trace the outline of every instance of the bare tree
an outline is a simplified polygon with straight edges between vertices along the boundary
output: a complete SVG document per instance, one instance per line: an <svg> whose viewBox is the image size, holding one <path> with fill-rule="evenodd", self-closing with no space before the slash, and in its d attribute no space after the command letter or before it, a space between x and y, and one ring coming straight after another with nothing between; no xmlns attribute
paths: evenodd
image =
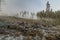
<svg viewBox="0 0 60 40"><path fill-rule="evenodd" d="M32 18L34 18L35 13L31 13Z"/></svg>

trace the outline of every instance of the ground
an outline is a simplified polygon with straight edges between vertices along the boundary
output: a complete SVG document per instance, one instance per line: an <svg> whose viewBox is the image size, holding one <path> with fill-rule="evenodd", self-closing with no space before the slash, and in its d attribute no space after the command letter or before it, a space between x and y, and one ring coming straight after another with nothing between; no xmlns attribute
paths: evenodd
<svg viewBox="0 0 60 40"><path fill-rule="evenodd" d="M9 36L13 36L13 37L20 37L21 38L22 37L24 40L32 40L33 39L33 40L44 40L45 38L46 40L60 40L60 25L56 25L53 23L54 21L52 20L52 21L49 20L48 22L46 19L44 21L43 19L37 19L37 20L34 20L34 19L23 19L23 18L16 18L16 17L11 17L11 16L0 16L0 35L10 35L6 37L6 36L3 37L3 38L0 38L5 40L6 38L8 38ZM23 38L22 36L24 36ZM22 35L22 36L21 35ZM21 37L20 36L21 36ZM11 39L12 39L12 38Z"/></svg>

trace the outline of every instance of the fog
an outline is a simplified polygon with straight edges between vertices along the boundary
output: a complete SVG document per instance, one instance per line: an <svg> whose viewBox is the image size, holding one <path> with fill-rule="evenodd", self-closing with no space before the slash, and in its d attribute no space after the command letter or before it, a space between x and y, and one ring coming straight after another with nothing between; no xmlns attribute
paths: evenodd
<svg viewBox="0 0 60 40"><path fill-rule="evenodd" d="M26 4L26 2L25 3L23 3L25 1L24 0L21 2L21 0L1 0L1 5L0 6L2 7L0 9L1 11L0 11L0 16L15 16L16 14L19 14L21 11L27 11L31 13L33 11L34 12L32 9L32 4L30 6L31 6L31 10L29 9L28 4ZM31 18L30 16L31 16L31 14L29 15L29 18ZM35 14L34 18L36 18L36 14ZM18 3L18 1L22 3ZM20 17L20 15L17 16ZM28 8L27 10L26 8ZM19 4L17 5L17 4ZM33 8L35 10L34 8ZM25 6L24 6L25 5ZM29 9L29 10L28 10ZM27 17L27 16L26 17Z"/></svg>
<svg viewBox="0 0 60 40"><path fill-rule="evenodd" d="M13 11L10 4L9 0L1 0L1 4L0 7L1 5L0 11L1 9L0 14L2 16L12 16L16 14L18 12L15 11L14 13Z"/></svg>

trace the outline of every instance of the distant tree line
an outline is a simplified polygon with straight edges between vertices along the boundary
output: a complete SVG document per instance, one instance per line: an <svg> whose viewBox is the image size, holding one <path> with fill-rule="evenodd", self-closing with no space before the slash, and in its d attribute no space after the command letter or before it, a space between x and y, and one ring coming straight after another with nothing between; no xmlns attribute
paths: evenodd
<svg viewBox="0 0 60 40"><path fill-rule="evenodd" d="M39 11L41 12L37 12L37 17L44 18L55 18L53 19L58 18L60 19L60 11L54 11L56 12L51 11L49 12Z"/></svg>
<svg viewBox="0 0 60 40"><path fill-rule="evenodd" d="M56 12L51 11L47 12L49 11L43 12L45 11L39 11L41 12L37 12L37 17L44 18L50 18L55 19L56 24L59 24L60 26L60 11L54 11Z"/></svg>

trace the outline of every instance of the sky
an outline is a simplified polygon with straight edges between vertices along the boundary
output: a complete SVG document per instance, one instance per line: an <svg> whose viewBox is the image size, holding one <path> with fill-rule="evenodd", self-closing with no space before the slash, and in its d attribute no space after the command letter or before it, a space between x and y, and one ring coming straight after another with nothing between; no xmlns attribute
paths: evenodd
<svg viewBox="0 0 60 40"><path fill-rule="evenodd" d="M34 12L35 13L46 9L46 2L49 1L51 8L55 11L56 10L60 10L60 0L2 0L2 1L1 5L2 3L1 7L1 11L2 9L4 13L8 13L8 15L12 15L16 13L19 13L21 11L25 11L25 10L30 12Z"/></svg>

